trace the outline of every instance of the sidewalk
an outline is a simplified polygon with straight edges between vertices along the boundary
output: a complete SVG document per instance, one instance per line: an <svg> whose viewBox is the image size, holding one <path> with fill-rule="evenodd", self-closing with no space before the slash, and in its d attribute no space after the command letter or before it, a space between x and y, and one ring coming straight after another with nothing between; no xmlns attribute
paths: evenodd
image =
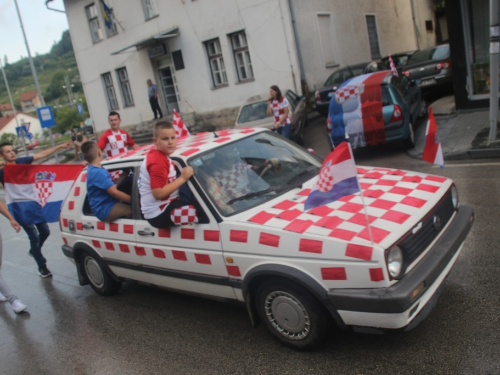
<svg viewBox="0 0 500 375"><path fill-rule="evenodd" d="M480 158L493 158L500 157L500 124L498 127L497 140L488 145L489 127L489 110L480 110L472 112L457 112L455 109L453 96L442 98L431 104L434 112L438 130L438 135L441 142L445 160L477 159ZM425 139L426 121L415 129L416 143L415 148L408 151L411 157L422 158Z"/></svg>

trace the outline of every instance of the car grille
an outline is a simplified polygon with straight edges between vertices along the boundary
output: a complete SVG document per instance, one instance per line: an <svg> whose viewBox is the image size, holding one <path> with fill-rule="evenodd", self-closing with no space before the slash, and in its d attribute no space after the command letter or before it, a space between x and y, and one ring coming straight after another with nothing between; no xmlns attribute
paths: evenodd
<svg viewBox="0 0 500 375"><path fill-rule="evenodd" d="M448 192L444 198L425 219L422 223L422 228L415 233L412 233L401 242L398 245L403 252L408 265L412 264L435 239L441 232L436 230L434 224L434 217L438 216L441 220L441 228L444 228L454 213L454 208L452 200L451 192Z"/></svg>

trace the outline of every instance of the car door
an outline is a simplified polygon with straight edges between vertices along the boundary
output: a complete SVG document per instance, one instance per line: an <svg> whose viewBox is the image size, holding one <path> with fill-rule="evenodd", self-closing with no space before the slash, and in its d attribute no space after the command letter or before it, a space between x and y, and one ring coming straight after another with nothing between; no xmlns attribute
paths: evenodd
<svg viewBox="0 0 500 375"><path fill-rule="evenodd" d="M82 209L82 214L75 224L76 228L78 234L82 234L84 242L87 242L95 251L99 253L115 274L120 277L141 281L147 281L147 276L139 271L142 267L142 257L134 250L136 239L136 220L134 203L132 200L132 216L128 218L120 218L110 223L100 221L93 213L88 202L88 197L85 197ZM136 193L136 170L137 162L127 162L125 163L104 165L117 185L117 189L132 196Z"/></svg>
<svg viewBox="0 0 500 375"><path fill-rule="evenodd" d="M198 213L200 223L189 225L175 226L163 229L154 228L143 218L138 219L136 225L136 234L137 238L136 253L141 256L144 270L148 273L149 280L152 284L173 289L232 299L236 298L233 289L230 285L228 274L222 250L219 226L214 216L210 211L208 203L204 201L204 194L194 177L187 184L194 197L204 214ZM180 170L180 162L175 160L176 169ZM134 198L139 202L139 195Z"/></svg>
<svg viewBox="0 0 500 375"><path fill-rule="evenodd" d="M293 133L294 137L299 134L302 134L305 126L306 120L306 115L307 117L306 110L305 99L299 96L294 92L288 89L286 96L292 108L292 115L291 117L292 121Z"/></svg>

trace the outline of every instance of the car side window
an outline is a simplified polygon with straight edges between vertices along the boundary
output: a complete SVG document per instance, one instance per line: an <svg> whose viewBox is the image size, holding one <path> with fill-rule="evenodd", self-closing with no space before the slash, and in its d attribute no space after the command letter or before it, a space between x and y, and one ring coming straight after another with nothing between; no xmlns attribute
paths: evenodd
<svg viewBox="0 0 500 375"><path fill-rule="evenodd" d="M287 98L293 110L295 109L300 99L293 91L289 90L286 95Z"/></svg>
<svg viewBox="0 0 500 375"><path fill-rule="evenodd" d="M381 86L382 92L382 105L384 106L388 106L393 104L391 96L388 89L387 85L383 85Z"/></svg>
<svg viewBox="0 0 500 375"><path fill-rule="evenodd" d="M133 168L127 167L125 168L118 168L108 169L112 179L115 183L118 190L123 192L129 195L132 195L132 191L134 178L134 172ZM89 202L88 194L87 193L83 206L82 211L84 215L89 216L95 216L91 209ZM133 203L133 198L131 201L131 206Z"/></svg>

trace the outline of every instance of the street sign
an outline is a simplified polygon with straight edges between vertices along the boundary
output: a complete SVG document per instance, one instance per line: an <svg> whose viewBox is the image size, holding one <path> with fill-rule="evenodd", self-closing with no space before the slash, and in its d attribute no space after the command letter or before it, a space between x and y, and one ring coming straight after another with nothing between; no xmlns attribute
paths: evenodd
<svg viewBox="0 0 500 375"><path fill-rule="evenodd" d="M25 125L21 125L21 126L15 128L18 137L26 137L27 133L28 135L28 130L26 126Z"/></svg>
<svg viewBox="0 0 500 375"><path fill-rule="evenodd" d="M29 140L32 140L33 138L33 134L29 132L26 134L26 138Z"/></svg>
<svg viewBox="0 0 500 375"><path fill-rule="evenodd" d="M77 104L77 106L78 114L82 115L84 111L83 106L83 104Z"/></svg>
<svg viewBox="0 0 500 375"><path fill-rule="evenodd" d="M46 107L41 107L37 108L38 115L41 125L42 128L49 128L55 126L55 120L51 106L44 106Z"/></svg>

